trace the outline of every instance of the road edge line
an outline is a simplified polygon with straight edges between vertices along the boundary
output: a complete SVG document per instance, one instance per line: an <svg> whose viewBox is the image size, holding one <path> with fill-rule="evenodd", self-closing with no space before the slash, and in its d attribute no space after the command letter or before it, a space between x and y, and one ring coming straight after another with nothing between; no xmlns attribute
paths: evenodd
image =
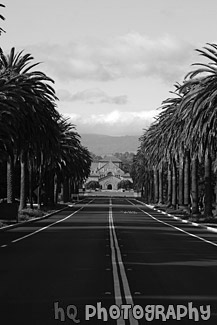
<svg viewBox="0 0 217 325"><path fill-rule="evenodd" d="M190 236L198 239L204 242L212 245L213 246L217 247L217 243L215 243L211 241L205 239L201 237L184 230L185 229L182 229L178 227L172 225L168 223L158 219L147 212L138 207L137 208L135 204L131 202L132 206L133 204L134 206L145 214L149 216L152 219L158 222L168 226L181 232L186 234ZM158 210L157 209L153 209L156 210L158 213ZM146 206L150 207L147 205L146 205Z"/></svg>
<svg viewBox="0 0 217 325"><path fill-rule="evenodd" d="M88 202L83 206L66 217L62 219L57 220L57 221L52 223L47 226L42 227L35 231L11 241L10 243L1 245L0 248L4 248L8 246L13 243L15 243L23 239L25 239L46 229L65 220L66 220L81 210L88 204L94 200L90 200L92 201ZM52 214L56 214L55 212ZM45 215L44 217L41 218L45 218ZM64 209L63 207L62 211Z"/></svg>
<svg viewBox="0 0 217 325"><path fill-rule="evenodd" d="M2 232L15 228L25 225L25 224L34 222L42 220L47 218L68 208L68 207L73 206L77 204L78 204L85 199L85 198L81 200L81 201L68 204L63 208L54 211L41 217L33 218L26 221L21 222L11 225L5 226L0 228L0 232Z"/></svg>
<svg viewBox="0 0 217 325"><path fill-rule="evenodd" d="M26 221L21 222L11 225L5 226L0 228L0 232L2 232L15 228L20 227L29 223L30 223L42 220L43 219L45 219L51 216L64 210L68 208L68 204L67 206L58 210L56 210L52 212L41 217L33 218Z"/></svg>
<svg viewBox="0 0 217 325"><path fill-rule="evenodd" d="M216 233L217 233L217 228L212 228L214 227L207 226L184 219L181 218L173 215L164 211L162 211L158 209L157 209L153 206L145 203L136 199L135 198L136 202L142 203L141 204L146 206L153 210L157 210L156 211L168 216L176 220L178 220L184 223L188 223L196 227L200 227L201 228L206 229L211 232Z"/></svg>

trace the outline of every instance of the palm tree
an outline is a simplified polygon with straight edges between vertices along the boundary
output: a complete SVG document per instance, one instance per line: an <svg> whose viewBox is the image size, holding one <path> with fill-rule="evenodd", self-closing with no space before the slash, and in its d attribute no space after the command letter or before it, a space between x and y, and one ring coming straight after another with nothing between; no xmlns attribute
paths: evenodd
<svg viewBox="0 0 217 325"><path fill-rule="evenodd" d="M208 217L212 216L212 161L216 161L217 111L217 50L217 44L209 44L203 49L198 51L202 56L212 61L208 63L196 63L193 65L200 66L196 70L189 72L186 77L183 85L176 85L175 98L170 98L162 102L161 108L162 110L152 125L146 130L141 138L141 147L138 152L134 164L134 169L137 169L140 176L142 175L139 160L141 156L141 152L145 153L143 161L147 158L150 161L146 164L155 169L155 185L156 197L158 192L158 185L161 193L161 184L159 187L157 180L162 164L168 167L168 203L172 201L174 207L176 205L177 191L178 184L178 204L188 206L190 198L190 188L189 186L191 178L191 186L192 210L194 214L198 214L198 163L205 162L205 171L204 175L205 191L205 215ZM179 168L179 174L178 183L176 179L177 175L176 168ZM170 180L173 176L173 182Z"/></svg>
<svg viewBox="0 0 217 325"><path fill-rule="evenodd" d="M20 210L25 207L27 194L26 187L27 173L29 182L29 198L31 203L33 179L34 174L38 188L38 205L40 208L40 194L42 186L49 188L51 199L54 200L54 188L53 190L47 186L48 174L53 177L58 176L57 182L65 182L65 191L68 183L68 197L70 193L69 185L73 182L77 185L89 176L91 160L89 151L81 145L78 133L75 131L75 127L58 113L56 109L56 103L57 98L54 90L49 84L52 80L43 73L39 71L29 71L38 65L38 63L32 63L33 57L29 54L24 55L22 51L17 53L13 47L7 56L0 50L0 123L3 127L0 132L0 151L7 157L8 171L8 202L13 202L14 197L13 192L13 164L14 160L19 161L21 166L20 189ZM3 123L7 116L7 123Z"/></svg>
<svg viewBox="0 0 217 325"><path fill-rule="evenodd" d="M157 120L159 124L159 132L162 132L162 140L161 147L163 160L167 161L168 183L167 187L168 191L167 194L167 202L168 208L171 204L175 209L177 205L177 162L179 159L179 171L180 177L182 174L181 166L180 162L183 154L181 148L182 148L180 140L178 143L177 138L180 139L179 134L181 133L182 125L180 124L178 115L179 111L179 106L182 99L182 95L176 93L179 88L179 84L175 84L175 92L169 92L176 96L163 101L160 107L162 110L159 115ZM181 197L179 197L179 205L181 202ZM179 186L180 191L181 193L181 186ZM179 180L181 183L181 176ZM176 132L173 131L176 130Z"/></svg>
<svg viewBox="0 0 217 325"><path fill-rule="evenodd" d="M0 143L1 151L4 156L4 160L7 160L7 169L8 171L7 176L8 182L7 193L8 203L12 203L14 199L13 190L13 176L14 154L14 147L21 130L20 129L20 123L22 119L22 114L17 114L17 106L20 102L20 98L16 86L6 83L5 80L0 78L0 123L1 127L0 136Z"/></svg>
<svg viewBox="0 0 217 325"><path fill-rule="evenodd" d="M162 111L157 117L155 122L151 124L148 130L146 130L142 138L143 146L148 152L149 158L153 166L154 166L155 190L156 203L162 204L164 200L163 195L163 174L164 166L168 168L168 196L167 201L170 206L172 203L175 208L177 204L177 181L176 170L177 161L179 161L179 167L181 168L181 164L183 153L183 146L178 136L182 131L183 127L183 123L180 123L178 114L179 110L179 106L182 99L183 95L177 93L179 86L177 83L176 88L176 92L171 92L176 95L176 97L165 99L160 107ZM183 171L180 170L180 175L183 175ZM181 195L179 201L182 203ZM181 192L181 185L180 187L180 194ZM181 176L180 181L181 183Z"/></svg>
<svg viewBox="0 0 217 325"><path fill-rule="evenodd" d="M197 63L193 64L200 67L195 70L190 72L186 75L186 81L181 89L190 89L187 94L183 108L187 102L191 102L192 106L192 111L187 115L188 119L187 129L188 127L187 141L193 150L198 152L198 156L200 160L205 160L205 215L208 217L212 217L212 206L211 161L215 159L216 155L216 122L217 112L216 108L217 96L217 44L208 44L208 48L207 46L202 50L196 50L205 58L212 61L208 63Z"/></svg>
<svg viewBox="0 0 217 325"><path fill-rule="evenodd" d="M42 179L45 173L47 166L49 163L52 155L55 155L55 152L59 150L59 145L60 131L57 122L59 115L55 109L54 102L55 96L52 102L49 98L45 98L48 96L49 90L43 82L45 79L40 77L35 78L30 78L31 91L33 92L33 96L37 97L37 102L33 107L35 111L33 114L33 125L36 121L36 125L33 133L31 133L26 144L26 148L24 148L22 153L25 157L25 150L28 154L29 162L34 161L38 172L38 184L39 192L42 185ZM40 201L39 204L40 207Z"/></svg>
<svg viewBox="0 0 217 325"><path fill-rule="evenodd" d="M190 154L189 150L187 150L185 151L184 160L185 158L184 163L184 206L188 209L190 205Z"/></svg>
<svg viewBox="0 0 217 325"><path fill-rule="evenodd" d="M57 134L59 131L56 121L60 114L56 111L54 101L57 99L53 88L46 83L53 81L40 71L29 72L29 70L39 64L37 63L31 65L29 64L33 58L30 54L22 55L22 51L16 54L13 47L8 57L1 53L1 80L15 90L18 95L18 99L16 107L17 113L22 117L19 124L20 135L17 139L16 144L13 151L13 155L20 157L21 169L20 209L24 208L26 198L25 189L26 167L27 156L29 160L40 152L51 150L53 144L57 147ZM8 181L12 178L10 174L12 164L12 160L8 159ZM12 182L8 183L8 192L13 192L11 188Z"/></svg>
<svg viewBox="0 0 217 325"><path fill-rule="evenodd" d="M145 192L145 199L148 200L147 196L149 188L148 190L149 183L148 176L147 158L145 155L145 153L140 146L136 154L133 159L133 162L131 170L131 176L133 180L134 188L138 191L142 190L141 191L142 197L144 194L144 190Z"/></svg>
<svg viewBox="0 0 217 325"><path fill-rule="evenodd" d="M91 157L89 151L81 145L80 141L80 137L76 131L74 125L66 118L61 117L58 122L58 126L60 131L59 145L59 150L54 158L50 165L49 169L53 179L52 183L55 187L57 192L62 182L63 186L64 201L68 201L70 197L71 189L71 182L76 184L81 183L84 179L88 177L90 171ZM55 190L54 188L49 188L52 193L52 197ZM54 200L57 201L57 193L55 195L56 199Z"/></svg>

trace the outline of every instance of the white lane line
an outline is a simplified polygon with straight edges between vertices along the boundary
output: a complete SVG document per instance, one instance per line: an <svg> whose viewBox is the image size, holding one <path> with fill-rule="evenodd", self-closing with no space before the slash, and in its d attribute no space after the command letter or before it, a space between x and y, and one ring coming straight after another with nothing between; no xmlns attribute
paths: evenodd
<svg viewBox="0 0 217 325"><path fill-rule="evenodd" d="M197 226L201 226L203 225L193 222L189 222L188 220L182 219L179 217L177 217L164 211L161 211L160 209L160 213L164 214L173 218L174 219L178 220L184 223L189 223L191 225ZM217 227L216 229L212 227L207 226L204 228L212 232L217 233ZM152 205L146 204L144 202L140 202L141 204L146 206L150 208L151 209L156 210ZM137 204L139 202L135 199L133 200L136 201ZM130 203L132 204L131 201Z"/></svg>
<svg viewBox="0 0 217 325"><path fill-rule="evenodd" d="M8 244L2 245L0 247L2 248L7 247L11 243L15 243L22 240L34 235L40 232L49 228L54 225L66 220L84 208L84 206L92 202L93 200L87 203L76 211L73 212L73 213L66 217L62 219L58 220L55 222L47 226L41 228L35 231L24 236L18 238L12 241Z"/></svg>
<svg viewBox="0 0 217 325"><path fill-rule="evenodd" d="M217 229L216 229L212 227L207 226L206 230L207 229L210 231L217 233Z"/></svg>
<svg viewBox="0 0 217 325"><path fill-rule="evenodd" d="M117 266L115 254L115 245L113 237L112 220L112 210L111 205L112 207L112 201L110 197L109 208L109 227L110 239L111 255L112 267L113 277L114 287L115 301L116 305L120 307L123 303L121 293L120 284L118 275L118 271ZM126 322L122 319L124 318L120 318L118 319L117 320L117 324L120 325L124 325L125 323Z"/></svg>
<svg viewBox="0 0 217 325"><path fill-rule="evenodd" d="M120 250L115 230L113 218L112 213L112 206L110 206L109 209L109 221L110 237L111 241L112 259L113 277L114 281L115 301L118 306L122 305L122 300L120 287L120 283L117 270L117 263L119 266L124 292L124 297L126 300L127 304L134 306L134 305L127 278L124 266L122 259ZM138 325L138 321L134 318L133 319L132 313L129 313L129 319L130 325ZM117 320L117 324L125 324L125 319L121 318ZM116 248L117 256L117 261L115 255L115 250ZM110 202L111 204L111 200L110 198Z"/></svg>
<svg viewBox="0 0 217 325"><path fill-rule="evenodd" d="M121 293L120 284L118 274L117 265L115 255L115 246L113 238L112 230L111 217L111 208L109 208L109 224L110 238L111 254L112 268L113 276L114 288L115 300L115 304L120 307L123 303ZM120 325L124 325L125 323L126 322L122 319L124 318L120 318L118 319L117 320L117 324Z"/></svg>
<svg viewBox="0 0 217 325"><path fill-rule="evenodd" d="M201 237L184 230L178 227L172 225L168 223L158 219L153 216L147 212L138 207L134 203L128 200L126 201L130 202L132 205L136 206L136 208L140 210L141 211L146 214L154 220L158 222L173 228L190 236L198 239L212 245L217 247L217 243L215 243L211 241L205 239ZM185 219L183 222L186 221Z"/></svg>

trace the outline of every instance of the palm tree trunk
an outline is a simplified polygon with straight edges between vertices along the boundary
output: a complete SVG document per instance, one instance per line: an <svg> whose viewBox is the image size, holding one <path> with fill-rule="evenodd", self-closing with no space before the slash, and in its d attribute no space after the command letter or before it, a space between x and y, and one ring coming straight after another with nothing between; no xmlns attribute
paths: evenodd
<svg viewBox="0 0 217 325"><path fill-rule="evenodd" d="M76 181L74 178L72 181L72 190L73 196L72 194L73 200L77 197L76 193L77 194L76 190L77 191L76 185Z"/></svg>
<svg viewBox="0 0 217 325"><path fill-rule="evenodd" d="M216 180L215 187L215 216L217 216L217 182Z"/></svg>
<svg viewBox="0 0 217 325"><path fill-rule="evenodd" d="M33 192L32 183L32 174L33 168L31 159L29 159L29 196L30 208L33 209L33 203L32 190Z"/></svg>
<svg viewBox="0 0 217 325"><path fill-rule="evenodd" d="M53 171L51 172L50 183L50 202L51 206L53 206L55 202L55 175Z"/></svg>
<svg viewBox="0 0 217 325"><path fill-rule="evenodd" d="M68 177L65 176L64 178L63 185L63 202L65 203L69 201L69 182Z"/></svg>
<svg viewBox="0 0 217 325"><path fill-rule="evenodd" d="M142 183L141 188L141 197L144 197L144 188Z"/></svg>
<svg viewBox="0 0 217 325"><path fill-rule="evenodd" d="M54 194L55 204L59 203L58 202L58 198L59 194L60 183L58 175L55 173L54 186Z"/></svg>
<svg viewBox="0 0 217 325"><path fill-rule="evenodd" d="M163 168L161 163L159 170L159 199L158 204L163 204L163 200L164 202L163 197Z"/></svg>
<svg viewBox="0 0 217 325"><path fill-rule="evenodd" d="M148 180L147 195L147 202L150 203L152 199L152 176L150 170L148 173Z"/></svg>
<svg viewBox="0 0 217 325"><path fill-rule="evenodd" d="M184 172L184 205L185 207L189 207L190 203L190 154L188 150L185 155Z"/></svg>
<svg viewBox="0 0 217 325"><path fill-rule="evenodd" d="M152 169L150 172L149 170L149 188L148 197L148 201L149 203L154 202L154 174Z"/></svg>
<svg viewBox="0 0 217 325"><path fill-rule="evenodd" d="M168 182L167 191L167 207L170 207L172 204L172 174L171 165L172 164L168 163L168 173L167 178Z"/></svg>
<svg viewBox="0 0 217 325"><path fill-rule="evenodd" d="M50 192L50 188L51 176L48 170L46 170L44 174L43 181L44 179L44 187L43 204L46 206L48 206L49 202Z"/></svg>
<svg viewBox="0 0 217 325"><path fill-rule="evenodd" d="M176 209L177 203L177 173L176 162L174 158L172 161L172 206L175 210Z"/></svg>
<svg viewBox="0 0 217 325"><path fill-rule="evenodd" d="M142 187L144 190L144 198L146 203L148 200L148 192L149 188L148 190L149 184L149 183L147 180L146 182L144 181L143 180Z"/></svg>
<svg viewBox="0 0 217 325"><path fill-rule="evenodd" d="M20 158L21 173L20 180L20 200L19 211L20 211L26 207L26 154L23 152L22 151Z"/></svg>
<svg viewBox="0 0 217 325"><path fill-rule="evenodd" d="M75 192L74 178L73 180L72 178L71 183L71 193L74 194Z"/></svg>
<svg viewBox="0 0 217 325"><path fill-rule="evenodd" d="M141 193L141 197L144 197L144 181L143 181L140 186L138 191L142 192Z"/></svg>
<svg viewBox="0 0 217 325"><path fill-rule="evenodd" d="M204 213L207 218L213 217L212 208L212 182L211 177L212 175L211 164L212 166L210 154L209 156L208 152L205 157L205 193L204 204L205 202Z"/></svg>
<svg viewBox="0 0 217 325"><path fill-rule="evenodd" d="M57 204L58 193L57 190L57 176L55 172L54 179L54 203Z"/></svg>
<svg viewBox="0 0 217 325"><path fill-rule="evenodd" d="M41 207L41 193L42 177L42 173L41 166L40 164L39 171L39 179L37 193L37 206L39 210Z"/></svg>
<svg viewBox="0 0 217 325"><path fill-rule="evenodd" d="M13 156L9 155L7 161L7 203L13 203L14 201L14 160Z"/></svg>
<svg viewBox="0 0 217 325"><path fill-rule="evenodd" d="M179 193L178 204L179 202L179 207L182 207L184 204L184 166L183 157L180 157L179 164L179 184L178 189Z"/></svg>
<svg viewBox="0 0 217 325"><path fill-rule="evenodd" d="M154 203L158 203L159 195L159 179L158 170L156 166L154 169Z"/></svg>
<svg viewBox="0 0 217 325"><path fill-rule="evenodd" d="M192 214L197 216L199 215L198 198L198 160L197 156L194 156L192 159L192 180L191 184L192 200Z"/></svg>
<svg viewBox="0 0 217 325"><path fill-rule="evenodd" d="M150 179L150 175L148 173L146 184L146 203L149 203L150 201L150 193L151 187L150 189L151 184L150 181L151 183Z"/></svg>
<svg viewBox="0 0 217 325"><path fill-rule="evenodd" d="M69 190L68 197L69 201L71 201L72 187L71 189L71 178L69 178L68 182L68 186Z"/></svg>
<svg viewBox="0 0 217 325"><path fill-rule="evenodd" d="M79 183L77 179L76 179L74 183L75 189L75 193L78 201L79 197Z"/></svg>
<svg viewBox="0 0 217 325"><path fill-rule="evenodd" d="M150 173L150 198L149 202L153 202L154 204L154 172L153 169Z"/></svg>

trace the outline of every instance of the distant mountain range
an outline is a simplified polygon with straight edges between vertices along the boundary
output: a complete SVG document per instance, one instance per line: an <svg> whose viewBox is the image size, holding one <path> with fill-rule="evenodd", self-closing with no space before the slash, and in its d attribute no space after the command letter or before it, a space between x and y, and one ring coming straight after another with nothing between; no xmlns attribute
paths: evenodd
<svg viewBox="0 0 217 325"><path fill-rule="evenodd" d="M132 152L136 153L137 150L139 145L139 136L110 136L106 135L90 134L81 134L81 141L82 145L88 148L88 150L96 155L100 155L113 154L117 152L122 153L129 151L127 152Z"/></svg>

